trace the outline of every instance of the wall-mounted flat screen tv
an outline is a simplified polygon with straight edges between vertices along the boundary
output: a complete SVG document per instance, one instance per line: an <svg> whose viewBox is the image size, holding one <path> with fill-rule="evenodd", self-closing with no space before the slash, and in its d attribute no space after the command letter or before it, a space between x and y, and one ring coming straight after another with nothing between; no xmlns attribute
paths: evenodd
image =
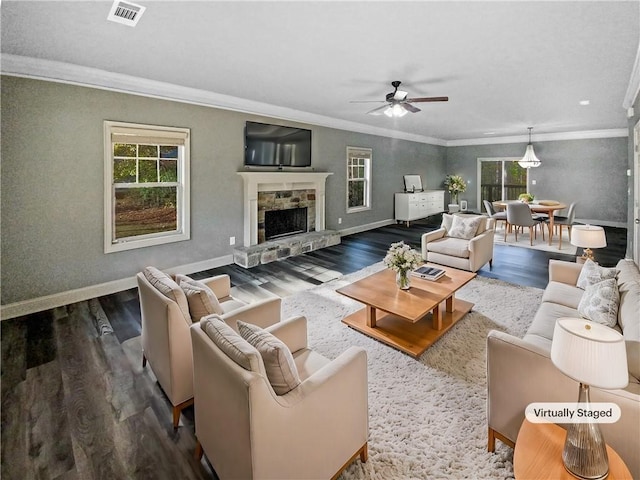
<svg viewBox="0 0 640 480"><path fill-rule="evenodd" d="M311 163L311 130L306 129L247 121L245 133L245 158L244 165L249 166L278 167L309 167Z"/></svg>

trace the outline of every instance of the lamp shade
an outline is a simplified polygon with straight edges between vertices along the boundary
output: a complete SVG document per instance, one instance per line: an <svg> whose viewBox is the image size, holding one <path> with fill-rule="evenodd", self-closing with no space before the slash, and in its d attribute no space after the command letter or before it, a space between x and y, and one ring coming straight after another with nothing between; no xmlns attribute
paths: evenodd
<svg viewBox="0 0 640 480"><path fill-rule="evenodd" d="M624 339L620 333L606 326L583 319L571 318L559 318L555 325L551 350L551 360L557 368L570 378L587 385L605 389L625 388L628 383L628 371L626 351Z"/></svg>
<svg viewBox="0 0 640 480"><path fill-rule="evenodd" d="M541 162L536 156L533 149L533 144L529 143L526 148L525 153L522 159L517 163L523 168L533 168L541 166Z"/></svg>
<svg viewBox="0 0 640 480"><path fill-rule="evenodd" d="M603 227L588 225L574 225L571 229L571 244L578 247L587 248L602 248L607 246L606 237Z"/></svg>

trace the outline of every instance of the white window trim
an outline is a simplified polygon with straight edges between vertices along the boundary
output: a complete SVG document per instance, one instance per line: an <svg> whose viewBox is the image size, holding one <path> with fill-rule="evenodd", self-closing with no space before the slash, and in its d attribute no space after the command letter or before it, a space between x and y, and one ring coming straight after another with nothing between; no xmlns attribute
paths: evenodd
<svg viewBox="0 0 640 480"><path fill-rule="evenodd" d="M372 170L372 149L363 147L347 147L346 152L346 213L354 213L371 210L371 194L372 186L371 188ZM369 157L368 158L364 157L367 161L365 167L365 206L349 207L349 156L351 152L362 152Z"/></svg>
<svg viewBox="0 0 640 480"><path fill-rule="evenodd" d="M111 253L181 241L190 240L190 129L139 124L111 121L104 121L104 253ZM182 157L178 167L178 208L177 231L156 233L128 239L114 240L115 218L114 214L115 200L115 194L113 178L113 149L111 139L112 131L119 128L129 128L133 130L143 130L156 132L160 135L164 132L169 133L173 136L179 135L184 141ZM137 187L141 187L145 184L136 184Z"/></svg>

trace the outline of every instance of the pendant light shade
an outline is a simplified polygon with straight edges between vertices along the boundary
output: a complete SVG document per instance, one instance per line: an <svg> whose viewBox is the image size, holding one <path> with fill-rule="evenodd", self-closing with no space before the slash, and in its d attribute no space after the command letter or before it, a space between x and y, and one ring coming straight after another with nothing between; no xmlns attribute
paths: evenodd
<svg viewBox="0 0 640 480"><path fill-rule="evenodd" d="M522 159L518 162L521 167L526 169L530 168L534 168L540 166L541 162L536 156L534 152L533 147L531 140L531 131L533 127L528 127L529 133L529 142L526 148L525 154Z"/></svg>

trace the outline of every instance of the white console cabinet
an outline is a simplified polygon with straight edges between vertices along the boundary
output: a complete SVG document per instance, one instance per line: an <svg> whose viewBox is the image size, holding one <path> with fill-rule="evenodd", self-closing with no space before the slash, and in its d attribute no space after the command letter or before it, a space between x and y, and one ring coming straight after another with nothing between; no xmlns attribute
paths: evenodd
<svg viewBox="0 0 640 480"><path fill-rule="evenodd" d="M395 220L402 221L409 223L411 221L423 218L440 213L445 212L444 203L444 190L433 190L413 193L395 193Z"/></svg>

